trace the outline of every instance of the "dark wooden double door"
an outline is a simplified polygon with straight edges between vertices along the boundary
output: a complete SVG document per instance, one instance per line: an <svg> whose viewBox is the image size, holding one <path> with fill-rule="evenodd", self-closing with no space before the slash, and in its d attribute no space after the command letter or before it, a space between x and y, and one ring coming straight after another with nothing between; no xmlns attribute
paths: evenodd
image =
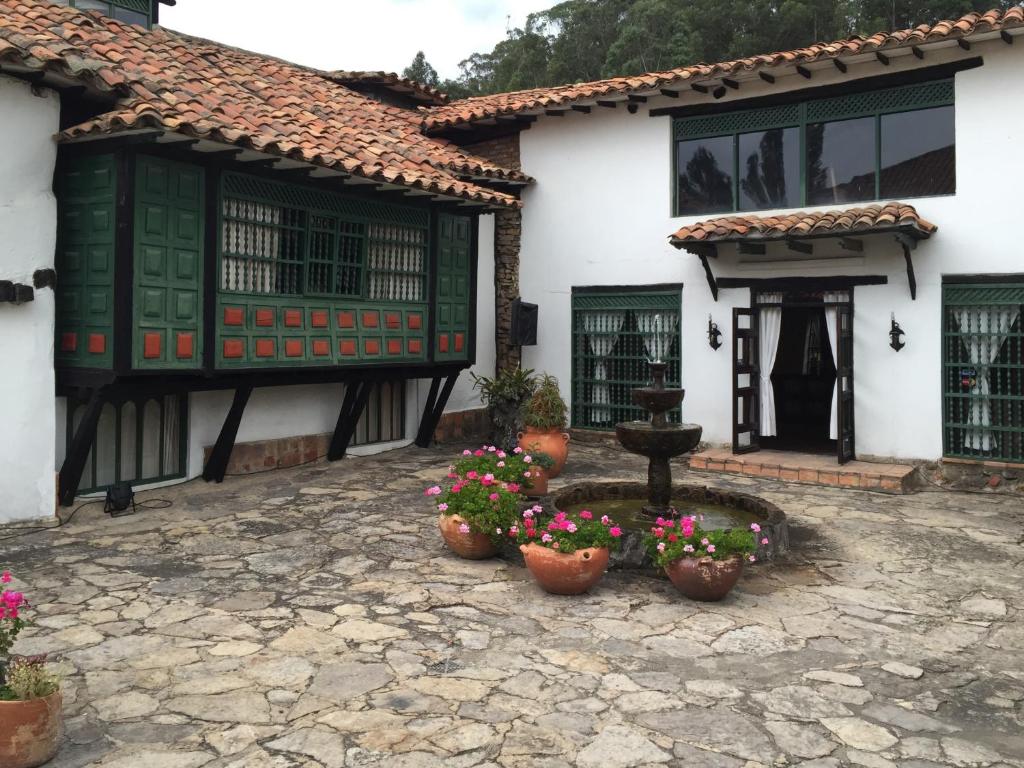
<svg viewBox="0 0 1024 768"><path fill-rule="evenodd" d="M733 406L733 453L750 453L760 449L762 440L760 433L761 384L759 327L761 310L755 300L751 308L733 308L732 372ZM835 351L837 414L837 436L835 441L838 463L843 464L855 459L853 342L853 315L852 292L838 299L833 296L827 297L828 305L835 308ZM807 297L794 298L793 303L807 304ZM826 304L823 300L821 304L823 310ZM788 299L783 298L783 307Z"/></svg>

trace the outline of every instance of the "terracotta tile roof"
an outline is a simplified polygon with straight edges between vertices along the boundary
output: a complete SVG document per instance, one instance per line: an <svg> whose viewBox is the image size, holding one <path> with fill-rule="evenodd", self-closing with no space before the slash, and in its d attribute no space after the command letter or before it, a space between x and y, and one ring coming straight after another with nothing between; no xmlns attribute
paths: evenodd
<svg viewBox="0 0 1024 768"><path fill-rule="evenodd" d="M890 231L901 231L919 239L926 239L938 229L935 225L920 217L913 205L897 202L831 211L799 212L774 216L739 215L709 219L682 227L670 237L670 242L679 248L697 245L744 241L753 242L827 236L843 237Z"/></svg>
<svg viewBox="0 0 1024 768"><path fill-rule="evenodd" d="M411 94L414 98L438 106L449 102L448 96L438 89L399 75L382 71L352 71L338 70L326 73L328 78L343 85L351 85L382 86L399 93Z"/></svg>
<svg viewBox="0 0 1024 768"><path fill-rule="evenodd" d="M467 175L525 182L526 176L467 154L449 143L423 136L416 112L390 107L330 80L326 73L161 28L146 29L40 0L0 0L0 67L36 70L105 93L111 100L111 111L64 131L62 140L135 129L155 128L289 158L370 179L499 206L519 206L515 197L466 180Z"/></svg>
<svg viewBox="0 0 1024 768"><path fill-rule="evenodd" d="M973 35L1024 26L1024 8L1014 7L1006 11L994 10L983 13L970 13L960 18L893 32L883 32L867 37L858 36L830 43L818 43L804 48L755 56L713 64L700 64L659 72L478 97L455 101L444 106L431 109L424 121L425 129L434 130L498 116L555 108L577 102L647 92L662 88L686 86L690 83L725 77L775 66L804 64L820 60L829 60L922 44L969 37Z"/></svg>

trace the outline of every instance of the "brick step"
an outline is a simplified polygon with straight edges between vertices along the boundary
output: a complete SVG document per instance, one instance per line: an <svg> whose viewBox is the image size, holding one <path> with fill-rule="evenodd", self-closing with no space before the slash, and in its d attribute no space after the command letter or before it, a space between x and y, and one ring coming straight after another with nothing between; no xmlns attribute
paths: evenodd
<svg viewBox="0 0 1024 768"><path fill-rule="evenodd" d="M784 451L763 450L747 454L733 454L729 449L709 449L689 456L690 469L723 472L795 482L827 486L880 490L896 494L904 494L916 491L916 466L855 461L839 466L835 457Z"/></svg>

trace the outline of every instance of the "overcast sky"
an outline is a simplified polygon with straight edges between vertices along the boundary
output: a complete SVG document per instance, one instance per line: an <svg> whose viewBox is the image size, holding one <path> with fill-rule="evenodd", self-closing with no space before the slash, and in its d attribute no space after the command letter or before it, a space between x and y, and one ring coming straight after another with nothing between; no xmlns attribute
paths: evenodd
<svg viewBox="0 0 1024 768"><path fill-rule="evenodd" d="M329 69L402 71L421 49L442 78L458 76L458 63L475 51L488 51L506 35L507 23L521 27L528 13L550 7L558 0L177 0L176 7L161 6L160 23L170 28L318 68Z"/></svg>

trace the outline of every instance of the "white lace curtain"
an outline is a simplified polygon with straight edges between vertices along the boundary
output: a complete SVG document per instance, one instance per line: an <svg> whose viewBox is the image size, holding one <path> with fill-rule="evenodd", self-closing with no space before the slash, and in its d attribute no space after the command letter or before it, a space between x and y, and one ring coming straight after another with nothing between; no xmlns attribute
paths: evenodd
<svg viewBox="0 0 1024 768"><path fill-rule="evenodd" d="M224 203L224 219L222 231L222 266L221 289L261 294L268 294L276 292L279 281L281 246L281 235L282 207L231 198L225 198Z"/></svg>
<svg viewBox="0 0 1024 768"><path fill-rule="evenodd" d="M636 312L636 324L643 340L646 355L652 361L663 361L667 358L678 327L678 313L674 312L654 311Z"/></svg>
<svg viewBox="0 0 1024 768"><path fill-rule="evenodd" d="M833 362L838 371L838 311L837 302L843 302L848 300L848 293L825 293L823 298L826 305L824 310L826 327L829 338ZM833 388L830 411L830 439L838 439L838 386L839 382L838 375Z"/></svg>
<svg viewBox="0 0 1024 768"><path fill-rule="evenodd" d="M976 397L971 398L965 445L971 449L986 452L998 447L996 436L990 428L992 411L990 396L991 392L990 365L994 363L1018 316L1020 310L1015 307L979 307L967 309L955 310L955 316L971 363L976 369L975 383L970 393Z"/></svg>
<svg viewBox="0 0 1024 768"><path fill-rule="evenodd" d="M761 306L758 313L759 319L759 391L760 435L766 437L775 436L777 432L775 397L771 377L776 360L781 332L782 316L781 306ZM759 303L780 305L783 298L781 293L766 293L759 296Z"/></svg>
<svg viewBox="0 0 1024 768"><path fill-rule="evenodd" d="M583 313L584 330L587 335L590 350L595 359L593 394L589 418L590 423L606 423L612 420L610 405L610 388L607 382L608 370L606 359L611 352L618 338L625 320L625 312L603 311Z"/></svg>

